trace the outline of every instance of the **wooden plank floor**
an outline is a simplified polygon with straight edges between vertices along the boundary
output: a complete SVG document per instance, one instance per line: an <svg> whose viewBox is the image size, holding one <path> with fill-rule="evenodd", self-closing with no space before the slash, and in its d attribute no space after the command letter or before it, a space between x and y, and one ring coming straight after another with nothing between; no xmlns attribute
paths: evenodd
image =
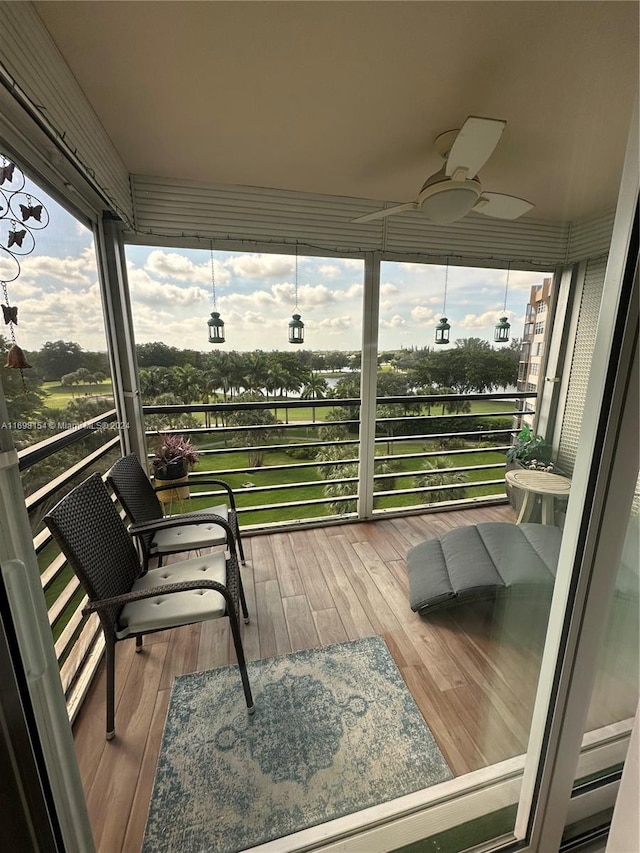
<svg viewBox="0 0 640 853"><path fill-rule="evenodd" d="M405 555L409 547L454 527L486 521L514 521L511 507L500 506L256 536L244 539L248 565L241 570L252 621L242 629L247 659L263 658L376 634L382 635L455 776L525 752L548 606L519 603L475 604L432 616L427 622L408 608ZM227 620L223 619L145 637L144 652L135 655L133 641L116 645L116 738L109 743L104 740L104 673L100 671L74 725L74 738L97 850L107 853L137 853L141 846L172 680L176 675L233 663L234 654Z"/></svg>

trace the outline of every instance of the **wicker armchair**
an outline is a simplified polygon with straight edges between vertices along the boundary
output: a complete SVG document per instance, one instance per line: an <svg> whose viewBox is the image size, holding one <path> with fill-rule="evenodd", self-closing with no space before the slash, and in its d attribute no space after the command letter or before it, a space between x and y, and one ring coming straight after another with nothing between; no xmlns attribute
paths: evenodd
<svg viewBox="0 0 640 853"><path fill-rule="evenodd" d="M98 614L104 633L106 648L106 738L111 739L115 732L114 682L115 642L136 637L136 651L142 651L142 635L224 616L229 617L248 713L253 713L253 703L241 639L238 617L239 575L233 531L224 519L211 515L202 517L221 527L227 538L229 552L219 551L142 573L138 555L132 539L115 506L99 474L95 473L74 489L46 516L45 521L90 599L83 612ZM148 525L138 525L137 535L160 532L164 526L179 524L175 519L150 521ZM243 613L248 623L246 607L241 596Z"/></svg>
<svg viewBox="0 0 640 853"><path fill-rule="evenodd" d="M200 516L213 514L222 517L233 530L241 565L246 564L238 523L234 496L230 487L221 480L206 478L197 480L200 485L219 485L226 491L228 503L222 503L203 510L166 518L180 519L180 527L174 528L169 525L139 538L146 568L151 557L157 557L158 565L162 565L163 556L225 543L226 539L224 530L216 524L204 521ZM133 526L164 518L163 508L149 479L135 454L130 454L116 461L108 473L107 481L119 500ZM176 488L170 485L159 488ZM189 525L184 519L191 520Z"/></svg>

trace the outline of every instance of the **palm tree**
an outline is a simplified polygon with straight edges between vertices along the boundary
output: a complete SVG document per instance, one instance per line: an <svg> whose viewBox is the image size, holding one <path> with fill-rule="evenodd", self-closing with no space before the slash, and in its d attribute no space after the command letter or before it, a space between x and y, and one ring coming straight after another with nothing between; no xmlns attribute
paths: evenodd
<svg viewBox="0 0 640 853"><path fill-rule="evenodd" d="M436 503L465 497L467 489L451 488L446 487L469 481L467 472L455 472L446 470L453 467L453 463L450 457L436 457L424 463L425 473L414 478L414 485L417 489L436 486L440 488L423 493L421 499L425 503Z"/></svg>
<svg viewBox="0 0 640 853"><path fill-rule="evenodd" d="M315 401L317 399L323 399L328 389L328 384L326 380L318 375L312 372L307 378L302 390L301 397L304 399L310 399ZM316 418L315 414L316 408L312 403L312 421L315 422Z"/></svg>
<svg viewBox="0 0 640 853"><path fill-rule="evenodd" d="M201 397L204 383L204 375L202 371L195 368L189 364L173 368L173 374L176 385L176 392L184 404L189 404Z"/></svg>

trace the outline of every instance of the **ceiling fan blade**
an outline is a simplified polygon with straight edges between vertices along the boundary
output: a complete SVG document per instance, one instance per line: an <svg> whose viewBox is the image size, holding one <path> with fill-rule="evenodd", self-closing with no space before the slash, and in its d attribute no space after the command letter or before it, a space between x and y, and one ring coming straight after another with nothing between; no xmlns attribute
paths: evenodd
<svg viewBox="0 0 640 853"><path fill-rule="evenodd" d="M466 178L473 178L487 161L495 149L507 123L501 120L470 116L466 120L456 137L447 158L446 165L446 175L450 177L459 169L466 169Z"/></svg>
<svg viewBox="0 0 640 853"><path fill-rule="evenodd" d="M387 217L387 216L411 209L418 209L419 205L415 202L410 203L406 203L392 207L379 210L352 220L350 221L354 223L363 223Z"/></svg>
<svg viewBox="0 0 640 853"><path fill-rule="evenodd" d="M533 204L523 199L514 196L497 193L483 192L481 196L472 210L481 214L497 218L506 219L515 219L521 216L533 208Z"/></svg>

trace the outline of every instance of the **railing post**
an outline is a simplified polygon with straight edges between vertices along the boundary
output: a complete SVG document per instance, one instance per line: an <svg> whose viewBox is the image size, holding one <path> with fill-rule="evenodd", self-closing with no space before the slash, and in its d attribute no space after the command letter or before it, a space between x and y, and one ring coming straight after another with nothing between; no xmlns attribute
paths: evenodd
<svg viewBox="0 0 640 853"><path fill-rule="evenodd" d="M381 252L370 252L365 254L361 380L360 435L359 454L358 515L360 519L370 518L373 513L373 498L376 420L376 398L377 376L379 298L380 270Z"/></svg>
<svg viewBox="0 0 640 853"><path fill-rule="evenodd" d="M138 371L125 257L121 235L122 223L105 213L102 222L98 224L96 235L101 285L105 310L106 337L113 380L114 397L121 424L120 433L123 452L135 452L146 469L146 443L139 387Z"/></svg>

